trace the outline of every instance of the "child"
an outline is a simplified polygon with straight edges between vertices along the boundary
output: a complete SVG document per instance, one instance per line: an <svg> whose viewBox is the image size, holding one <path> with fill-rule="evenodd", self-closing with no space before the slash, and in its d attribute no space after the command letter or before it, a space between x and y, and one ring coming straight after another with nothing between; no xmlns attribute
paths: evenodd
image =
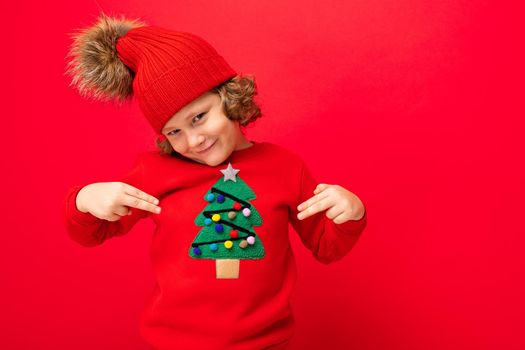
<svg viewBox="0 0 525 350"><path fill-rule="evenodd" d="M253 79L239 76L209 44L197 36L146 25L136 20L111 18L102 14L96 24L77 33L71 48L68 71L81 94L103 100L125 101L133 92L143 113L159 137L156 143L161 152L149 151L140 155L131 171L116 182L95 183L71 188L64 202L65 222L69 235L85 247L97 245L112 237L125 234L141 219L149 217L157 224L152 240L151 257L157 283L141 317L141 334L154 349L285 349L293 333L293 317L289 302L296 278L296 267L288 236L289 222L317 260L326 264L340 259L351 250L366 225L365 208L357 196L338 185L317 184L301 158L281 147L270 143L247 140L241 128L261 116L260 110L253 100L257 90Z"/></svg>

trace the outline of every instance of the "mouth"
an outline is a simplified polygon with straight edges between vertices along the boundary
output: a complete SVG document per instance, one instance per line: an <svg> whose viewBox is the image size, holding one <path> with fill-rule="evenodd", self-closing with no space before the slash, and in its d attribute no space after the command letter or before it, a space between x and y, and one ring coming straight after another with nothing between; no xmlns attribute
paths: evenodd
<svg viewBox="0 0 525 350"><path fill-rule="evenodd" d="M201 151L197 151L196 153L200 155L208 153L212 148L215 145L216 141L214 141L210 146L205 149Z"/></svg>

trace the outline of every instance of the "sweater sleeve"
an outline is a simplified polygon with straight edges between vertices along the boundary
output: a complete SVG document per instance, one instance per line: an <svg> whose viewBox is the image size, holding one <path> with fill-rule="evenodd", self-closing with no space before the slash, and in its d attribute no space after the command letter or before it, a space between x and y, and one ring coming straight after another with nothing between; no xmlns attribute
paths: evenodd
<svg viewBox="0 0 525 350"><path fill-rule="evenodd" d="M309 217L302 220L297 219L298 210L297 206L303 202L314 196L313 192L318 184L305 164L303 163L301 175L299 194L296 204L291 208L290 215L290 219L292 226L299 235L302 242L312 253L315 258L322 263L327 264L337 261L344 257L352 248L355 244L366 226L367 218L366 208L362 218L358 220L350 220L341 224L336 224L325 215L326 211L317 213Z"/></svg>
<svg viewBox="0 0 525 350"><path fill-rule="evenodd" d="M139 220L148 216L148 212L141 210L133 210L131 215L123 217L117 221L109 221L98 218L89 213L85 213L78 210L76 206L76 199L77 195L84 185L76 185L69 189L63 203L63 216L66 229L70 237L76 242L87 247L99 245L111 237L126 234ZM138 188L142 182L142 163L139 157L130 171L119 179L118 181L126 183Z"/></svg>

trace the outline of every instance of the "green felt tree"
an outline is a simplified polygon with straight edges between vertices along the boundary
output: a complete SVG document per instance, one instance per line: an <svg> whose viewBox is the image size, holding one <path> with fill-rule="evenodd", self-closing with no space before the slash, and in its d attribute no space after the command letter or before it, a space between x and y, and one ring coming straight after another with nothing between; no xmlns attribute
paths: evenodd
<svg viewBox="0 0 525 350"><path fill-rule="evenodd" d="M208 203L204 209L195 219L195 224L202 227L192 244L189 254L192 258L205 259L216 259L216 278L239 278L240 259L259 259L265 256L264 246L252 227L262 225L262 219L256 208L249 201L256 198L255 192L236 174L240 171L232 168L231 162L226 169L220 170L224 175L212 187L205 195L204 199Z"/></svg>

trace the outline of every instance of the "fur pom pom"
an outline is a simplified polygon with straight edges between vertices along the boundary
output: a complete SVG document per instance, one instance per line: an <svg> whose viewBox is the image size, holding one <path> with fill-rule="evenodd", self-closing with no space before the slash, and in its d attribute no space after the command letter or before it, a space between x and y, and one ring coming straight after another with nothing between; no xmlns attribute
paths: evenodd
<svg viewBox="0 0 525 350"><path fill-rule="evenodd" d="M132 97L132 85L134 74L118 57L116 47L117 39L123 36L131 29L146 25L140 21L127 19L122 16L120 19L109 17L102 13L99 17L97 23L91 26L78 30L70 35L73 40L67 58L71 59L67 62L66 73L73 78L70 85L78 90L81 96L101 101L108 101L112 100L118 103Z"/></svg>

